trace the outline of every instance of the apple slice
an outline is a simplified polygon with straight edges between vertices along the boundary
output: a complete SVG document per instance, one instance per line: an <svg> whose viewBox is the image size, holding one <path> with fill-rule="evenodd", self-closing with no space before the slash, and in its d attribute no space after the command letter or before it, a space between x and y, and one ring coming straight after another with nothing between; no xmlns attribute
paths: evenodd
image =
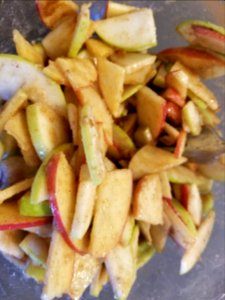
<svg viewBox="0 0 225 300"><path fill-rule="evenodd" d="M6 254L14 257L18 259L22 259L24 257L24 253L19 246L19 244L22 240L24 237L24 232L19 230L8 230L4 231L0 231L0 251L4 254Z"/></svg>
<svg viewBox="0 0 225 300"><path fill-rule="evenodd" d="M198 188L196 184L191 184L189 187L187 203L187 209L191 215L194 222L196 226L199 226L201 222L202 216L202 201L200 193Z"/></svg>
<svg viewBox="0 0 225 300"><path fill-rule="evenodd" d="M22 250L29 256L35 265L46 267L46 262L48 254L48 244L46 240L32 233L29 233L20 243L19 245Z"/></svg>
<svg viewBox="0 0 225 300"><path fill-rule="evenodd" d="M177 139L176 145L175 147L174 154L176 158L179 158L184 154L186 142L187 140L187 134L182 128Z"/></svg>
<svg viewBox="0 0 225 300"><path fill-rule="evenodd" d="M140 221L138 221L138 227L139 225L141 235L143 236L148 244L148 245L152 245L152 238L150 233L150 229L152 225L148 222Z"/></svg>
<svg viewBox="0 0 225 300"><path fill-rule="evenodd" d="M88 53L93 57L107 57L113 54L114 53L114 49L103 42L99 40L93 38L89 38L85 43Z"/></svg>
<svg viewBox="0 0 225 300"><path fill-rule="evenodd" d="M166 245L167 239L169 235L169 232L171 228L171 223L169 219L164 212L163 219L163 224L161 225L152 225L150 229L150 234L152 238L152 243L157 252L162 252L164 249Z"/></svg>
<svg viewBox="0 0 225 300"><path fill-rule="evenodd" d="M154 225L158 225L163 223L163 209L162 194L162 190L161 183L159 175L155 174L151 174L143 177L141 179L137 184L134 191L133 206L133 214L135 219L149 223Z"/></svg>
<svg viewBox="0 0 225 300"><path fill-rule="evenodd" d="M59 57L61 58L56 59L56 64L67 79L71 85L74 91L76 92L76 90L92 85L97 79L97 74L96 69L94 65L90 59L86 58L72 58L74 59L68 58L63 58Z"/></svg>
<svg viewBox="0 0 225 300"><path fill-rule="evenodd" d="M44 160L49 153L56 147L67 142L69 138L68 125L67 121L50 108L42 103L35 103L28 106L26 110L26 115L28 127L32 142L38 155L41 160Z"/></svg>
<svg viewBox="0 0 225 300"><path fill-rule="evenodd" d="M92 113L91 107L86 105L81 108L80 115L80 120L81 136L83 144L85 155L87 162L88 168L92 182L97 185L102 181L104 177L106 172L103 158L103 154L100 147L100 139L96 125L96 121Z"/></svg>
<svg viewBox="0 0 225 300"><path fill-rule="evenodd" d="M35 234L43 238L51 238L52 234L53 228L52 224L45 224L47 225L37 226L24 229L28 232L34 233Z"/></svg>
<svg viewBox="0 0 225 300"><path fill-rule="evenodd" d="M164 199L164 210L166 215L171 223L172 229L171 233L176 242L185 249L189 248L195 241L196 236L197 232L194 224L188 212L183 208L179 205L174 206L175 201L172 204L172 201L166 198L162 198ZM179 211L177 209L178 207Z"/></svg>
<svg viewBox="0 0 225 300"><path fill-rule="evenodd" d="M48 105L58 112L62 115L66 115L66 105L64 96L60 87L53 81L47 77L37 68L35 66L15 55L5 54L0 54L0 97L5 100L7 100L11 98L21 86L22 86L29 99L34 102L42 102Z"/></svg>
<svg viewBox="0 0 225 300"><path fill-rule="evenodd" d="M156 147L148 145L147 145L143 147L138 151L137 151L130 161L129 166L133 173L134 180L136 180L144 176L149 174L156 173L169 169L182 164L186 161L186 157L183 157L176 159L172 153L166 151ZM157 156L157 160L155 159Z"/></svg>
<svg viewBox="0 0 225 300"><path fill-rule="evenodd" d="M76 16L77 10L78 10L78 6L73 1L69 0L55 0L57 1L48 0L42 1L44 0L35 0L37 9L39 13L40 17L42 21L47 27L52 29L53 28L57 26L64 18L71 16Z"/></svg>
<svg viewBox="0 0 225 300"><path fill-rule="evenodd" d="M110 60L115 63L124 68L127 76L127 74L131 74L138 71L147 66L152 65L153 65L156 59L156 56L154 55L142 53L116 53L111 56L110 55Z"/></svg>
<svg viewBox="0 0 225 300"><path fill-rule="evenodd" d="M27 104L28 97L26 93L22 90L24 89L19 89L16 93L3 107L3 108L0 113L0 132L2 132L7 121L20 110L24 108Z"/></svg>
<svg viewBox="0 0 225 300"><path fill-rule="evenodd" d="M151 89L147 87L143 87L137 94L137 111L139 123L141 125L149 127L151 131L152 135L154 139L157 138L161 131L165 123L166 111L166 101L152 90Z"/></svg>
<svg viewBox="0 0 225 300"><path fill-rule="evenodd" d="M96 257L103 257L112 249L116 246L120 239L128 214L131 202L132 186L132 175L130 170L124 169L112 171L106 174L104 179L98 188L95 211L92 230L91 233L90 250L89 250L92 255ZM118 219L118 210L121 216Z"/></svg>
<svg viewBox="0 0 225 300"><path fill-rule="evenodd" d="M70 85L67 79L59 68L56 63L56 61L49 60L47 66L42 69L43 73L58 84L61 85L68 86Z"/></svg>
<svg viewBox="0 0 225 300"><path fill-rule="evenodd" d="M182 110L182 122L183 128L186 132L190 132L193 136L197 136L200 134L202 127L202 118L196 106L192 101L188 101L185 105Z"/></svg>
<svg viewBox="0 0 225 300"><path fill-rule="evenodd" d="M200 49L197 49L189 47L179 47L175 48L170 48L162 51L158 54L159 58L163 60L174 62L178 60L183 64L191 69L203 78L206 79L219 77L225 75L225 61L217 56L213 54Z"/></svg>
<svg viewBox="0 0 225 300"><path fill-rule="evenodd" d="M27 178L12 185L4 189L0 190L0 204L1 204L6 200L7 200L20 193L27 190L31 187L33 180L33 178Z"/></svg>
<svg viewBox="0 0 225 300"><path fill-rule="evenodd" d="M188 20L179 24L176 28L177 32L181 34L184 38L186 40L192 45L197 46L199 46L206 49L207 50L211 50L225 55L225 45L224 47L225 39L225 29L221 26L219 26L210 22L203 21L199 20Z"/></svg>
<svg viewBox="0 0 225 300"><path fill-rule="evenodd" d="M201 195L202 203L202 207L203 217L206 217L210 212L210 211L214 209L215 202L214 195L212 193L208 193L204 195Z"/></svg>
<svg viewBox="0 0 225 300"><path fill-rule="evenodd" d="M126 223L124 227L123 232L120 239L120 244L123 246L127 246L130 242L132 238L135 225L135 221L132 215L128 215L128 217Z"/></svg>
<svg viewBox="0 0 225 300"><path fill-rule="evenodd" d="M137 7L132 6L112 1L108 1L106 15L107 18L110 18L124 14L137 10Z"/></svg>
<svg viewBox="0 0 225 300"><path fill-rule="evenodd" d="M137 263L137 268L139 269L141 268L152 259L155 254L155 249L147 243L144 241L145 242L141 242L138 246Z"/></svg>
<svg viewBox="0 0 225 300"><path fill-rule="evenodd" d="M90 295L96 298L98 298L104 286L108 283L109 279L107 271L103 263L100 270L96 275L93 280L90 287Z"/></svg>
<svg viewBox="0 0 225 300"><path fill-rule="evenodd" d="M70 128L72 132L72 138L74 146L79 144L79 123L78 108L75 104L71 103L68 103L67 107L68 109L68 120L70 127Z"/></svg>
<svg viewBox="0 0 225 300"><path fill-rule="evenodd" d="M66 57L69 50L73 35L76 23L76 18L73 16L67 18L60 23L51 31L43 38L42 43L44 49L47 55L50 59L54 60L58 57Z"/></svg>
<svg viewBox="0 0 225 300"><path fill-rule="evenodd" d="M43 283L45 275L46 270L42 267L34 265L35 264L30 263L27 267L25 271L25 274L29 277L33 278L36 281L40 283Z"/></svg>
<svg viewBox="0 0 225 300"><path fill-rule="evenodd" d="M20 214L24 216L31 216L35 217L44 216L50 216L52 215L48 200L37 204L32 204L30 200L31 200L30 195L31 195L30 191L28 191L18 200L19 210Z"/></svg>
<svg viewBox="0 0 225 300"><path fill-rule="evenodd" d="M88 254L82 256L77 253L75 253L74 266L74 270L70 288L69 293L73 300L74 299L80 299L86 289L91 283L98 272L100 271L101 265L100 261Z"/></svg>
<svg viewBox="0 0 225 300"><path fill-rule="evenodd" d="M69 50L68 55L71 58L76 57L79 51L82 47L85 42L88 38L90 34L91 21L90 18L90 4L83 4L81 7L77 20L76 26L74 31Z"/></svg>
<svg viewBox="0 0 225 300"><path fill-rule="evenodd" d="M218 160L214 162L206 164L199 164L198 167L199 172L208 178L218 181L225 182L225 176L224 167L224 163L223 163Z"/></svg>
<svg viewBox="0 0 225 300"><path fill-rule="evenodd" d="M47 260L47 264L44 282L44 286L41 297L42 300L51 300L56 297L60 297L64 294L69 292L72 278L74 270L74 266L75 252L71 248L65 241L60 233L55 228L53 231Z"/></svg>
<svg viewBox="0 0 225 300"><path fill-rule="evenodd" d="M181 260L180 269L180 273L181 275L185 274L191 270L195 265L198 261L205 248L206 247L212 232L215 220L215 212L211 211L206 218L201 224L199 228L195 243L188 249L185 252Z"/></svg>
<svg viewBox="0 0 225 300"><path fill-rule="evenodd" d="M183 97L182 96L176 89L172 87L168 87L163 93L162 95L165 100L172 102L177 105L181 107L183 107L186 101L183 99L187 97ZM169 86L168 79L169 78L168 76L170 75L170 79L172 82L171 74L172 74L174 81L174 73L169 73L168 74L166 78L167 83ZM187 95L187 85L186 88L185 96ZM176 74L177 76L177 71Z"/></svg>
<svg viewBox="0 0 225 300"><path fill-rule="evenodd" d="M45 169L51 157L55 154L61 152L65 153L67 157L71 157L74 150L74 148L72 144L65 144L59 146L50 153L49 154L42 163L37 171L32 184L31 189L31 194L30 198L32 204L36 204L46 200L49 198L47 186L46 175Z"/></svg>
<svg viewBox="0 0 225 300"><path fill-rule="evenodd" d="M159 175L161 183L162 192L162 196L168 198L172 199L172 194L171 187L168 176L166 172L167 171L162 171L164 172L160 172Z"/></svg>
<svg viewBox="0 0 225 300"><path fill-rule="evenodd" d="M156 69L155 69L154 65L149 64L138 70L134 72L129 74L125 74L125 82L123 82L127 85L134 85L139 84L144 85L148 83L151 79L155 77L156 73Z"/></svg>
<svg viewBox="0 0 225 300"><path fill-rule="evenodd" d="M83 238L89 227L93 216L94 207L96 194L96 185L92 182L87 165L83 164L80 169L79 181L78 186L76 200L75 214L74 214L72 226L70 235L72 240L78 240Z"/></svg>
<svg viewBox="0 0 225 300"><path fill-rule="evenodd" d="M53 156L48 163L46 172L48 192L49 192L49 197L51 208L57 228L68 245L75 251L79 251L79 250L72 241L69 235L73 219L74 212L75 208L76 198L76 181L74 173L72 168L68 162L64 154L61 152L54 155Z"/></svg>
<svg viewBox="0 0 225 300"><path fill-rule="evenodd" d="M43 67L44 64L43 57L42 53L37 50L31 43L29 43L19 31L14 29L13 32L13 41L14 41L17 54L21 57L32 63L39 65L41 67Z"/></svg>
<svg viewBox="0 0 225 300"><path fill-rule="evenodd" d="M5 127L6 132L10 135L14 137L22 153L24 160L28 166L33 167L37 167L40 163L40 161L37 155L30 136L26 120L26 115L24 111L20 110L6 122Z"/></svg>
<svg viewBox="0 0 225 300"><path fill-rule="evenodd" d="M98 21L96 24L95 29L100 38L107 42L107 43L116 47L124 49L128 51L138 51L150 48L156 46L157 42L156 37L155 27L153 14L151 9L142 9L122 15L107 19Z"/></svg>
<svg viewBox="0 0 225 300"><path fill-rule="evenodd" d="M97 65L99 84L102 94L108 108L114 117L119 117L120 115L120 105L122 101L122 97L124 81L125 77L125 69L116 64L109 61L105 58L100 58L100 56L97 60ZM113 85L110 83L114 83Z"/></svg>
<svg viewBox="0 0 225 300"><path fill-rule="evenodd" d="M20 215L17 202L13 201L14 202L7 202L0 205L0 230L12 230L21 229L38 226L44 225L52 222L52 218L48 217L32 217L24 216Z"/></svg>

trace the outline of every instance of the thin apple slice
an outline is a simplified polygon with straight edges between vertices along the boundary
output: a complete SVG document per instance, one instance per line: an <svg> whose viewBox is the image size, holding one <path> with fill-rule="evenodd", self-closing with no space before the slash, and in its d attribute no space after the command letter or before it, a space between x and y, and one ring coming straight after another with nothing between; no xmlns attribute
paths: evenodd
<svg viewBox="0 0 225 300"><path fill-rule="evenodd" d="M124 81L125 77L125 69L116 64L109 61L105 58L98 58L97 61L97 65L99 84L102 94L108 108L114 117L119 117L120 115L120 105L122 101L122 97ZM110 83L114 83L113 85Z"/></svg>
<svg viewBox="0 0 225 300"><path fill-rule="evenodd" d="M19 210L21 215L26 216L31 216L35 217L44 216L50 216L52 215L49 203L50 202L46 201L36 204L32 204L31 201L31 197L30 199L31 194L30 191L28 191L18 200Z"/></svg>
<svg viewBox="0 0 225 300"><path fill-rule="evenodd" d="M45 103L51 107L62 115L66 116L66 106L65 99L60 86L46 76L37 68L33 65L19 57L19 56L7 54L0 54L0 97L5 100L10 99L16 92L22 86L29 99L34 102L41 102ZM9 75L13 73L13 76Z"/></svg>
<svg viewBox="0 0 225 300"><path fill-rule="evenodd" d="M26 115L24 111L20 110L6 122L5 127L6 132L10 135L14 137L22 153L24 160L28 166L32 167L36 167L40 164L40 160L37 155L30 136L26 120Z"/></svg>
<svg viewBox="0 0 225 300"><path fill-rule="evenodd" d="M200 134L202 127L202 118L196 106L192 101L188 101L185 105L182 110L182 122L183 128L186 132L190 132L192 135L197 136Z"/></svg>
<svg viewBox="0 0 225 300"><path fill-rule="evenodd" d="M92 85L97 79L97 74L96 69L94 65L90 59L86 58L72 58L74 59L69 58L65 58L59 57L61 58L56 59L56 64L67 79L71 85L74 91L76 92L76 90Z"/></svg>
<svg viewBox="0 0 225 300"><path fill-rule="evenodd" d="M26 110L26 115L29 133L31 137L32 142L38 155L41 160L44 160L51 151L58 146L67 142L69 138L68 124L67 121L50 108L42 103L35 103L28 106Z"/></svg>
<svg viewBox="0 0 225 300"><path fill-rule="evenodd" d="M26 93L22 90L24 89L19 89L16 93L3 107L3 108L0 113L0 132L2 132L7 121L21 109L23 109L27 104L28 97Z"/></svg>
<svg viewBox="0 0 225 300"><path fill-rule="evenodd" d="M74 264L74 270L70 288L69 293L73 300L74 299L80 299L86 289L91 283L96 275L100 270L101 265L100 261L88 254L82 256L77 253L75 253Z"/></svg>
<svg viewBox="0 0 225 300"><path fill-rule="evenodd" d="M146 126L150 128L153 138L157 138L161 131L163 127L165 122L166 112L166 101L152 90L151 89L147 87L143 87L137 94L137 110L138 118L140 125Z"/></svg>
<svg viewBox="0 0 225 300"><path fill-rule="evenodd" d="M19 31L14 29L13 32L13 40L15 44L16 51L19 56L27 60L32 63L39 65L41 67L43 67L44 64L43 57L42 53L37 50L31 43L29 43Z"/></svg>
<svg viewBox="0 0 225 300"><path fill-rule="evenodd" d="M58 57L66 57L69 50L73 35L76 23L76 18L72 16L67 18L60 23L51 31L43 38L42 43L44 49L47 55L50 59L54 60Z"/></svg>
<svg viewBox="0 0 225 300"><path fill-rule="evenodd" d="M78 240L83 238L89 227L93 216L94 207L96 194L96 186L91 179L87 165L83 164L80 169L79 181L77 190L76 203L75 212L74 216L70 235L72 240Z"/></svg>
<svg viewBox="0 0 225 300"><path fill-rule="evenodd" d="M137 7L132 6L116 2L112 1L108 1L106 15L107 18L110 18L124 14L137 10Z"/></svg>
<svg viewBox="0 0 225 300"><path fill-rule="evenodd" d="M128 51L137 51L147 49L156 46L157 42L156 37L155 27L153 14L151 9L141 9L134 12L132 12L119 16L103 20L97 22L95 29L97 34L105 41L109 44L115 46L115 47L124 49Z"/></svg>
<svg viewBox="0 0 225 300"><path fill-rule="evenodd" d="M54 155L50 160L47 166L46 174L47 180L47 185L49 194L49 198L52 211L57 228L68 245L75 251L80 251L76 246L71 239L69 235L73 219L74 212L75 208L76 198L76 179L72 168L68 162L64 154L61 152Z"/></svg>
<svg viewBox="0 0 225 300"><path fill-rule="evenodd" d="M44 282L44 286L41 297L42 300L51 300L56 297L60 297L64 294L69 292L74 269L74 265L75 253L71 248L65 241L60 233L54 228L52 236L48 255L47 264Z"/></svg>
<svg viewBox="0 0 225 300"><path fill-rule="evenodd" d="M183 209L178 212L177 210L172 203L171 200L164 198L164 210L166 215L171 223L172 228L171 232L172 236L179 245L185 249L189 248L195 241L197 231L196 230L193 222L190 216L187 211ZM188 213L188 219L190 222L186 224L183 218L184 214L180 213L185 212L186 217Z"/></svg>
<svg viewBox="0 0 225 300"><path fill-rule="evenodd" d="M85 43L88 53L93 57L107 57L113 54L114 53L114 49L103 42L99 40L93 38L89 38Z"/></svg>
<svg viewBox="0 0 225 300"><path fill-rule="evenodd" d="M33 265L35 264L30 263L26 268L24 271L27 276L32 278L39 283L43 283L45 275L46 270L45 269L45 268L39 266Z"/></svg>
<svg viewBox="0 0 225 300"><path fill-rule="evenodd" d="M135 221L132 215L128 215L128 217L126 223L124 227L123 232L120 239L120 244L123 246L127 246L130 242L132 238L135 225Z"/></svg>
<svg viewBox="0 0 225 300"><path fill-rule="evenodd" d="M142 53L116 53L111 56L110 55L110 60L115 63L124 68L127 76L127 74L131 74L138 71L143 68L150 65L153 65L156 59L156 56L154 55Z"/></svg>
<svg viewBox="0 0 225 300"><path fill-rule="evenodd" d="M42 1L44 0L36 0L36 6L38 10L40 17L42 21L47 27L52 29L53 28L57 26L63 19L68 17L71 16L76 16L76 14L78 10L78 6L73 1L69 0L55 0L57 1L48 0Z"/></svg>
<svg viewBox="0 0 225 300"><path fill-rule="evenodd" d="M67 79L59 68L56 63L56 61L49 60L48 63L48 65L42 69L43 73L58 84L61 85L68 86L70 85Z"/></svg>
<svg viewBox="0 0 225 300"><path fill-rule="evenodd" d="M200 20L188 20L179 24L176 28L177 32L181 34L184 38L186 40L192 45L197 46L199 46L206 49L207 50L211 50L225 55L225 48L224 44L225 40L225 32L224 28L213 23Z"/></svg>
<svg viewBox="0 0 225 300"><path fill-rule="evenodd" d="M170 48L163 51L159 53L159 58L168 61L174 62L178 60L184 65L188 67L205 79L214 78L222 76L225 74L225 61L217 56L213 54L200 49L197 49L189 47L179 47L175 48Z"/></svg>
<svg viewBox="0 0 225 300"><path fill-rule="evenodd" d="M81 108L80 116L80 120L81 136L83 144L85 155L87 162L88 168L92 182L97 185L102 181L104 177L106 172L103 158L103 154L100 147L100 139L96 125L96 121L92 113L91 107L86 105Z"/></svg>
<svg viewBox="0 0 225 300"><path fill-rule="evenodd" d="M180 269L180 273L181 275L185 274L191 270L195 265L198 261L205 248L206 247L212 232L215 220L215 212L211 211L206 218L201 224L199 228L195 243L188 249L185 252L181 260Z"/></svg>
<svg viewBox="0 0 225 300"><path fill-rule="evenodd" d="M187 209L191 215L194 222L196 226L199 226L201 222L202 216L202 201L199 190L196 184L191 184L189 187L187 203Z"/></svg>
<svg viewBox="0 0 225 300"><path fill-rule="evenodd" d="M139 84L144 85L152 79L156 74L156 70L154 66L154 65L149 64L138 70L134 72L129 74L125 74L125 82L123 82L127 85L134 85Z"/></svg>
<svg viewBox="0 0 225 300"><path fill-rule="evenodd" d="M164 171L159 173L161 184L162 192L162 196L168 198L172 199L172 195L171 186L169 181L168 174L167 175L166 171Z"/></svg>
<svg viewBox="0 0 225 300"><path fill-rule="evenodd" d="M129 164L129 168L132 170L133 174L134 180L136 180L144 176L149 174L156 173L169 169L182 164L186 161L186 157L183 157L176 159L172 153L166 151L156 147L148 145L147 145L138 150L132 158Z"/></svg>
<svg viewBox="0 0 225 300"><path fill-rule="evenodd" d="M124 90L122 95L122 99L123 103L125 101L137 93L143 86L141 84L137 84L135 85L128 85L124 86Z"/></svg>
<svg viewBox="0 0 225 300"><path fill-rule="evenodd" d="M184 154L186 142L187 140L187 134L182 128L177 139L176 145L175 147L174 154L176 158L179 158Z"/></svg>
<svg viewBox="0 0 225 300"><path fill-rule="evenodd" d="M76 57L79 51L82 47L85 42L89 37L90 33L91 22L90 17L90 4L83 4L81 7L77 20L77 23L75 28L74 31L69 50L68 55L71 58Z"/></svg>
<svg viewBox="0 0 225 300"><path fill-rule="evenodd" d="M24 253L19 246L19 244L22 240L24 237L24 232L20 230L7 230L3 231L0 231L0 251L4 254L6 254L14 257L18 259L22 259L24 257Z"/></svg>
<svg viewBox="0 0 225 300"><path fill-rule="evenodd" d="M42 163L37 171L32 184L31 189L31 194L30 198L32 204L36 204L46 200L50 197L49 196L47 186L46 173L45 171L47 164L52 156L57 153L62 152L66 154L66 156L70 157L71 156L74 149L72 144L63 144L65 145L61 145L52 151L45 159Z"/></svg>
<svg viewBox="0 0 225 300"><path fill-rule="evenodd" d="M29 233L20 243L19 245L22 250L29 256L35 265L39 265L45 267L46 267L46 262L48 254L48 244L46 240L32 233Z"/></svg>
<svg viewBox="0 0 225 300"><path fill-rule="evenodd" d="M32 217L24 216L20 215L17 202L13 201L14 202L6 202L0 205L0 230L12 230L21 229L38 226L44 225L52 222L52 218L48 217Z"/></svg>
<svg viewBox="0 0 225 300"><path fill-rule="evenodd" d="M132 176L131 171L126 169L116 170L106 173L104 180L98 188L96 200L96 204L90 243L90 252L93 256L98 257L103 257L112 249L116 246L120 239L128 214L131 202L132 186ZM118 210L120 212L120 216L118 219Z"/></svg>
<svg viewBox="0 0 225 300"><path fill-rule="evenodd" d="M163 220L163 224L161 225L152 225L150 229L150 234L152 238L152 243L157 252L162 252L164 249L166 245L167 239L169 235L169 232L171 228L171 222L164 212Z"/></svg>
<svg viewBox="0 0 225 300"><path fill-rule="evenodd" d="M0 190L0 204L1 204L6 200L7 200L20 193L27 190L31 187L33 180L33 178L27 178L12 185L4 189Z"/></svg>
<svg viewBox="0 0 225 300"><path fill-rule="evenodd" d="M154 225L158 225L163 223L163 209L162 194L162 190L160 178L158 174L153 174L142 177L137 184L134 191L133 206L133 214L135 219L149 223Z"/></svg>

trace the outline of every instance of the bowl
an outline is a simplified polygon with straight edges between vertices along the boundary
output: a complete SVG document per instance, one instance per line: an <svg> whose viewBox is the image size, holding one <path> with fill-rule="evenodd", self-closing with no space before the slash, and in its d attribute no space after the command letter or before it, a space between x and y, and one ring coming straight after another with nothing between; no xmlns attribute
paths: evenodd
<svg viewBox="0 0 225 300"><path fill-rule="evenodd" d="M224 184L214 183L214 191L216 199L216 221L213 233L207 248L199 262L191 272L183 276L179 276L179 266L180 258L182 254L180 249L171 241L168 242L164 253L155 255L153 259L138 272L138 276L130 295L129 300L219 300L225 299L225 228L224 223L225 217L224 202L225 188ZM178 23L187 19L199 19L211 21L223 26L225 25L225 3L222 1L180 1L169 0L153 1L122 1L134 5L150 7L153 9L157 28L158 42L158 47L152 50L154 52L166 48L185 44L175 31L175 27ZM16 28L20 31L30 40L39 38L44 35L47 31L39 19L35 6L34 0L0 0L0 34L1 40L0 47L0 51L5 53L14 51L12 40L12 29ZM36 300L40 299L41 291L42 287L30 279L25 278L20 270L0 255L0 263L1 267L0 278L0 299L9 300ZM212 89L218 98L220 105L221 128L225 134L224 119L225 113L224 100L225 92L224 77L207 81L207 85ZM99 300L110 300L114 298L110 286L107 286L100 295ZM81 300L89 300L94 299L89 296L87 291Z"/></svg>

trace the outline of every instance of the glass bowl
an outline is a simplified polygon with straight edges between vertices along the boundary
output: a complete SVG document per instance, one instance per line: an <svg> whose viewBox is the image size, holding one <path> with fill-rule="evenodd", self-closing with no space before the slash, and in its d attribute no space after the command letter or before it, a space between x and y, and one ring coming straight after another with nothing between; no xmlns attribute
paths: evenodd
<svg viewBox="0 0 225 300"><path fill-rule="evenodd" d="M207 248L197 266L189 273L183 276L179 276L179 264L181 255L181 251L173 242L169 241L164 253L155 255L153 259L138 272L138 277L129 297L129 300L219 300L225 299L225 234L224 223L225 217L224 202L225 188L224 184L215 183L214 190L216 197L216 211L217 215L215 227L210 241ZM151 7L154 12L157 29L158 41L158 47L152 50L152 53L165 48L185 44L175 31L175 27L178 23L187 19L199 19L211 21L223 26L225 25L225 5L224 1L190 1L192 0L184 1L164 0L158 1L119 1L134 5ZM34 0L0 0L0 52L13 52L12 33L12 29L16 28L22 32L29 40L36 39L42 36L46 33L46 29L40 22L35 6ZM0 263L1 267L0 278L0 300L36 300L40 299L41 291L42 286L37 284L31 279L26 279L18 268L7 261L0 254ZM224 103L225 89L224 77L207 82L208 86L212 89L218 98L221 106L220 115L222 119L221 128L225 134L224 120L225 112ZM110 286L107 286L101 294L98 300L110 300L114 298ZM89 300L94 299L89 296L87 291L81 300Z"/></svg>

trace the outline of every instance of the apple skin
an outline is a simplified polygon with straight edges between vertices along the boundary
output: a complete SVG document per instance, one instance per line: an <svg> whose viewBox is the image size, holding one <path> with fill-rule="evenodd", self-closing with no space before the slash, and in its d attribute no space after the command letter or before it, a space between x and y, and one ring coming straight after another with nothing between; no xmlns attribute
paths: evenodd
<svg viewBox="0 0 225 300"><path fill-rule="evenodd" d="M167 118L172 124L177 125L181 124L182 117L181 108L176 104L172 102L168 101L167 100L166 109L166 116Z"/></svg>
<svg viewBox="0 0 225 300"><path fill-rule="evenodd" d="M164 92L162 95L165 99L174 103L181 107L183 107L185 103L185 101L181 96L179 92L175 89L171 87L168 87Z"/></svg>
<svg viewBox="0 0 225 300"><path fill-rule="evenodd" d="M66 225L63 221L62 212L60 211L59 204L60 199L58 198L57 197L57 170L59 166L60 162L60 155L62 155L62 153L58 153L53 156L50 160L48 164L46 169L47 179L47 188L48 188L50 204L52 212L57 229L60 233L70 248L82 255L84 254L84 251L83 251L76 246L74 242L70 239L69 233L69 229L66 228L72 221L72 219L67 221L69 223L67 224ZM71 219L73 216L73 211L72 213L67 211L66 214L71 214Z"/></svg>
<svg viewBox="0 0 225 300"><path fill-rule="evenodd" d="M50 217L35 217L21 216L19 212L18 205L19 204L15 201L11 202L6 202L0 205L0 230L10 230L23 229L31 227L41 226L52 222L52 218Z"/></svg>

